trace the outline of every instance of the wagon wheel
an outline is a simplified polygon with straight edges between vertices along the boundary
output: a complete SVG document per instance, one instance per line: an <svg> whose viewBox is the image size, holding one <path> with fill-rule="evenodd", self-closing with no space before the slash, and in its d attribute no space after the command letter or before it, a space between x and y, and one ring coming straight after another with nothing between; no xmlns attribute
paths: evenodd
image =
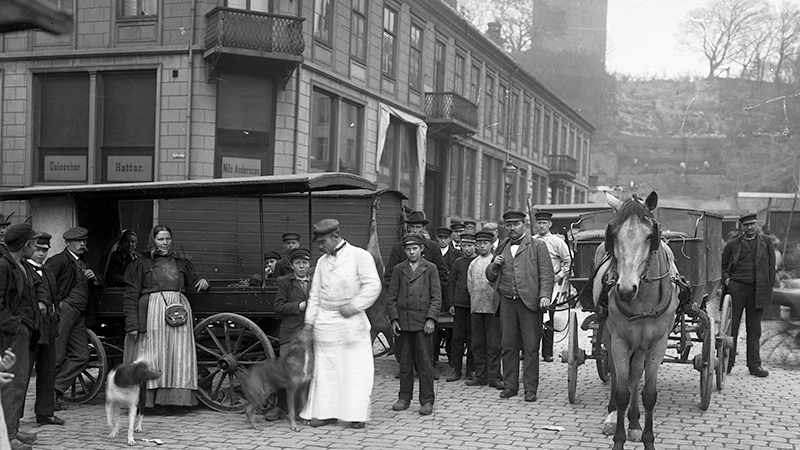
<svg viewBox="0 0 800 450"><path fill-rule="evenodd" d="M703 341L700 368L700 392L701 394L700 407L703 411L707 410L710 404L712 389L712 380L715 363L714 359L715 349L716 323L712 318L708 317L708 325L703 333Z"/></svg>
<svg viewBox="0 0 800 450"><path fill-rule="evenodd" d="M102 342L96 334L91 330L87 328L87 332L89 351L89 361L86 366L76 378L72 385L65 392L62 398L66 403L82 404L92 400L103 388L108 369L108 362L105 350Z"/></svg>
<svg viewBox="0 0 800 450"><path fill-rule="evenodd" d="M730 295L724 295L718 328L718 334L716 337L716 349L717 361L715 369L716 375L716 386L718 390L722 390L724 386L732 344L732 303Z"/></svg>
<svg viewBox="0 0 800 450"><path fill-rule="evenodd" d="M205 319L194 327L198 374L198 384L197 397L204 404L215 411L224 412L243 412L247 403L241 391L241 378L247 369L258 362L274 360L275 356L269 338L254 322L240 315L231 313L219 313Z"/></svg>
<svg viewBox="0 0 800 450"><path fill-rule="evenodd" d="M599 378L604 382L609 382L611 373L610 366L610 355L608 350L606 349L602 339L604 331L605 325L604 321L600 321L597 328L594 329L594 341L595 343L593 351L596 364L596 367Z"/></svg>
<svg viewBox="0 0 800 450"><path fill-rule="evenodd" d="M577 317L575 311L570 311L569 316L569 322L567 358L568 369L567 373L568 387L568 399L570 403L574 403L576 394L577 384L578 366L583 363L583 359L584 355L578 345L578 330Z"/></svg>

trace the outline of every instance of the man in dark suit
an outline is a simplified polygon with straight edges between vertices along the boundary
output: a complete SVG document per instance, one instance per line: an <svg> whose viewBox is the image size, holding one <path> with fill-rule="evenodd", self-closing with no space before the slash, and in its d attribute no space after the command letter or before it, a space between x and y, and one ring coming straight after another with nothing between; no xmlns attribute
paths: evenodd
<svg viewBox="0 0 800 450"><path fill-rule="evenodd" d="M520 343L524 352L523 382L525 391L525 401L534 402L537 398L539 367L538 353L543 329L542 323L543 311L550 305L554 281L554 272L546 244L540 240L533 240L526 232L526 213L516 210L504 212L503 217L508 236L498 247L494 261L486 267L487 280L496 284L496 288L500 296L500 315L502 330L502 350L503 380L506 388L500 394L500 398L507 398L517 395L519 388L519 373Z"/></svg>
<svg viewBox="0 0 800 450"><path fill-rule="evenodd" d="M774 248L770 239L763 236L758 229L758 222L756 214L745 214L738 219L744 231L741 235L730 240L724 248L722 256L722 276L726 289L732 300L732 323L733 343L727 368L728 374L732 370L735 361L738 332L743 313L746 313L747 351L747 364L750 374L759 377L767 377L769 372L761 367L760 347L761 327L761 320L764 308L771 305L776 268L776 258Z"/></svg>
<svg viewBox="0 0 800 450"><path fill-rule="evenodd" d="M75 379L85 368L90 356L89 352L85 312L90 300L90 292L103 286L102 280L97 273L86 265L83 256L88 250L87 243L89 233L87 229L80 227L73 227L62 234L66 244L65 250L47 260L45 266L56 279L56 297L54 301L60 303L59 327L56 342L56 378L54 387L57 399L72 385ZM64 406L58 401L55 410L59 410Z"/></svg>
<svg viewBox="0 0 800 450"><path fill-rule="evenodd" d="M52 236L47 233L41 233L37 240L33 254L28 261L33 267L36 274L42 283L47 299L45 312L40 323L40 335L31 364L35 363L36 375L36 390L35 411L37 424L64 425L66 421L54 415L55 407L54 387L56 374L55 367L56 338L58 333L58 313L60 306L54 301L56 297L56 281L54 277L43 265L48 253Z"/></svg>
<svg viewBox="0 0 800 450"><path fill-rule="evenodd" d="M447 270L448 284L441 286L443 299L449 299L449 280L453 265L456 259L462 256L462 252L454 248L451 241L453 231L447 227L439 227L436 231L436 239ZM437 328L434 344L444 342L444 346L447 350L448 354L448 359L451 365L454 357L452 353L452 344L454 327L448 330L444 328ZM471 379L472 364L468 364L467 377ZM450 376L447 381L455 381L454 376ZM442 313L448 311L444 306L444 300ZM471 354L468 361L472 362ZM460 379L460 376L455 379Z"/></svg>
<svg viewBox="0 0 800 450"><path fill-rule="evenodd" d="M455 222L450 224L450 228L452 231L452 237L451 239L453 247L461 251L461 235L465 233L465 225L459 222Z"/></svg>

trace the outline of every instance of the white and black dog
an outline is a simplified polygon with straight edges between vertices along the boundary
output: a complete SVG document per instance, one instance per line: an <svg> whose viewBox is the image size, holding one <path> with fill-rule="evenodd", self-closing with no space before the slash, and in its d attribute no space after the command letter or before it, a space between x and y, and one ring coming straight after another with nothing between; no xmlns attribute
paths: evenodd
<svg viewBox="0 0 800 450"><path fill-rule="evenodd" d="M131 363L120 365L110 371L107 380L105 404L108 424L111 429L108 438L116 438L119 428L119 419L122 407L128 407L129 424L127 438L128 445L134 445L135 441L133 435L134 431L142 433L142 426L145 390L141 388L147 381L159 378L161 374L152 370L146 362L138 360ZM138 422L134 430L134 421L138 414Z"/></svg>

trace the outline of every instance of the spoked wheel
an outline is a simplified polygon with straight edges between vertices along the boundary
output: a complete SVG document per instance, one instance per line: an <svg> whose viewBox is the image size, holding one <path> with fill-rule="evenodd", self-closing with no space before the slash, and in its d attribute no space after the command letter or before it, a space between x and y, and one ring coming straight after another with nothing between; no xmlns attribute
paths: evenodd
<svg viewBox="0 0 800 450"><path fill-rule="evenodd" d="M221 412L243 412L247 404L241 389L241 378L250 367L258 362L274 360L275 355L269 338L254 322L240 315L229 313L220 313L204 319L194 328L198 373L198 387L197 396L200 401L213 410Z"/></svg>
<svg viewBox="0 0 800 450"><path fill-rule="evenodd" d="M90 359L87 365L76 378L72 385L64 393L62 398L66 403L82 404L92 400L103 388L108 370L108 361L104 347L102 342L96 334L91 330L87 330Z"/></svg>
<svg viewBox="0 0 800 450"><path fill-rule="evenodd" d="M568 366L567 372L568 390L568 399L571 404L575 402L577 386L578 366L582 364L585 359L585 355L578 345L578 326L576 313L570 310L568 322L568 348L564 351L566 355L562 354L562 361L567 362Z"/></svg>
<svg viewBox="0 0 800 450"><path fill-rule="evenodd" d="M609 382L611 373L610 366L610 355L603 342L602 336L603 336L605 326L604 321L600 321L597 328L594 331L595 334L593 342L595 342L593 352L595 359L597 372L600 379L604 382Z"/></svg>
<svg viewBox="0 0 800 450"><path fill-rule="evenodd" d="M392 346L393 340L389 339L383 331L378 333L373 341L373 356L377 358L385 355L393 353L393 348Z"/></svg>
<svg viewBox="0 0 800 450"><path fill-rule="evenodd" d="M717 333L716 340L716 352L717 358L715 370L716 378L716 386L718 390L722 390L724 386L731 349L733 344L732 337L732 301L730 295L725 295L723 301Z"/></svg>
<svg viewBox="0 0 800 450"><path fill-rule="evenodd" d="M715 346L716 328L715 321L709 317L707 327L703 333L703 343L700 364L700 407L703 411L707 410L710 404L712 389L712 383L713 371L715 366L714 355L716 350Z"/></svg>

